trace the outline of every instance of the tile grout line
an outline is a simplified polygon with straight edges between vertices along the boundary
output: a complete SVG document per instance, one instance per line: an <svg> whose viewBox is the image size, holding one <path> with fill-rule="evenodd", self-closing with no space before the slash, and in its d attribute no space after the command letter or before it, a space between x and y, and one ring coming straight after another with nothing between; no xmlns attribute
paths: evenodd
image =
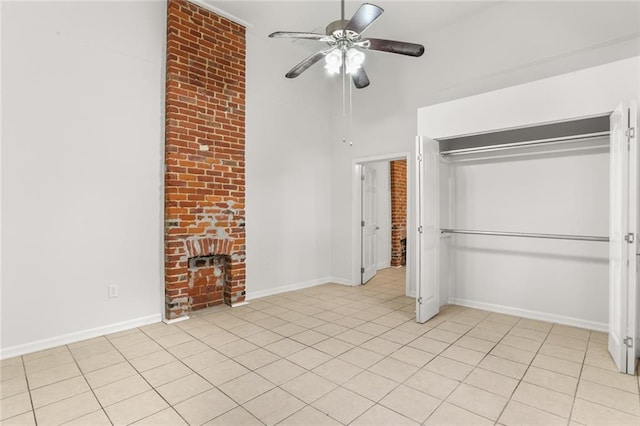
<svg viewBox="0 0 640 426"><path fill-rule="evenodd" d="M107 336L105 336L114 347L138 375L143 380L148 384L151 388L167 405L170 408L188 425L189 423L182 416L174 407L171 403L165 399L163 395L157 390L156 386L152 385L143 374L143 371L138 370L127 356L121 352L120 348L116 347ZM158 343L154 338L149 335L141 328L136 328L136 329L161 347L161 349L157 351L142 355L135 358L139 358L156 352L165 351L177 360L181 362L178 358L176 358L164 347ZM135 422L148 418L164 410L164 409L157 412L148 415L134 421ZM139 395L148 391L145 391L129 397L124 400L115 403L111 405L113 405ZM155 368L161 367L170 363L166 363L155 367L146 371L149 371ZM194 372L189 366L183 363L184 366ZM171 383L180 379L180 378L173 380L167 383ZM128 378L124 378L119 381L125 380ZM193 396L200 395L197 394Z"/></svg>
<svg viewBox="0 0 640 426"><path fill-rule="evenodd" d="M433 415L437 409L441 406L446 402L448 397L451 396L460 385L464 383L464 381L478 366L491 352L508 334L515 326L518 321L516 321L503 336L501 339L494 343L493 347L487 352L477 364L473 366L472 370L468 373L465 376L456 386L430 415L427 419ZM488 318L492 315L486 315L483 319L453 342L445 349L439 354L441 354L445 351L452 346L463 337L467 335L470 331L476 328L481 322L485 321L489 321ZM502 413L509 401L508 400L503 409L495 420L490 419L477 413L472 413L474 414L487 419L494 422L494 424L497 423ZM451 402L448 403L465 410L471 412L463 407L461 407ZM452 320L458 315L461 313L453 316ZM467 384L469 386L475 386ZM472 337L471 335L467 337Z"/></svg>
<svg viewBox="0 0 640 426"><path fill-rule="evenodd" d="M87 385L89 389L89 391L82 392L78 394L74 395L52 402L41 407L38 409L45 407L64 401L74 398L85 393L91 392L94 397L100 408L97 410L86 413L72 419L65 421L67 423L78 419L86 415L91 414L95 412L102 411L113 426L113 423L105 411L100 401L95 394L94 390L88 382L86 378L84 373L80 367L76 358L68 344L63 346L67 351L72 359L72 363L77 367L80 374L77 376L75 376L53 382L41 387L42 388L53 385L72 379L76 377L81 377ZM33 409L34 417L36 417L36 426L37 424L37 418L35 415L35 408Z"/></svg>
<svg viewBox="0 0 640 426"><path fill-rule="evenodd" d="M570 414L569 419L569 423L571 423L573 417L573 413L576 401L578 397L577 393L580 386L580 383L582 379L582 375L584 368L586 358L589 346L588 345L591 340L592 333L590 330L589 337L587 341L587 346L585 350L580 369L576 383L574 396L572 401Z"/></svg>
<svg viewBox="0 0 640 426"><path fill-rule="evenodd" d="M523 381L523 380L530 368L533 362L539 353L541 349L552 330L555 323L551 323L553 324L547 332L544 340L543 340L535 353L521 377L518 381L507 401L507 402L501 411L500 414L496 420L496 423L504 413L504 412L511 401L517 402L522 404L521 402L513 400L513 397ZM516 326L514 325L510 331ZM532 407L538 409L538 407ZM523 405L528 405L527 403Z"/></svg>
<svg viewBox="0 0 640 426"><path fill-rule="evenodd" d="M102 403L95 393L94 389L88 381L85 375L85 373L80 366L77 359L69 345L66 346L83 379L89 388L92 394L100 407L100 411L102 411L112 426L114 423L106 411ZM109 341L109 339L104 336L105 340L108 341L110 345L116 349L114 345ZM71 421L76 420L75 418ZM77 417L79 418L83 416Z"/></svg>
<svg viewBox="0 0 640 426"><path fill-rule="evenodd" d="M34 423L36 426L38 425L38 421L36 416L32 393L31 391L31 387L24 358L24 356L20 356L21 363L24 373L25 383L26 381L27 387L27 391L29 398L31 408L31 412ZM20 415L24 414L25 413L21 413ZM17 416L12 416L15 417Z"/></svg>
<svg viewBox="0 0 640 426"><path fill-rule="evenodd" d="M174 359L184 365L188 369L200 377L212 386L217 390L229 398L240 407L243 405L237 404L235 400L229 396L216 386L204 377L200 375L197 371L193 369L188 365L181 359L176 357L163 346L157 343L156 339L151 336L142 329L138 329L162 348L161 350L165 351L171 355ZM125 359L129 362L132 367L142 378L148 384L165 403L188 425L190 424L175 407L170 402L166 400L164 396L144 377L143 372L139 371L134 365L130 363L129 359L125 355ZM190 397L178 403L179 404L197 396L202 395L209 390L205 390ZM180 330L188 334L198 341L199 341L207 346L212 350L217 351L213 348L193 336L186 331L187 330ZM234 407L220 414L212 419L209 419L208 422L230 411L238 407ZM184 377L176 379L167 383L172 383ZM143 418L149 417L158 413L154 413L147 416Z"/></svg>

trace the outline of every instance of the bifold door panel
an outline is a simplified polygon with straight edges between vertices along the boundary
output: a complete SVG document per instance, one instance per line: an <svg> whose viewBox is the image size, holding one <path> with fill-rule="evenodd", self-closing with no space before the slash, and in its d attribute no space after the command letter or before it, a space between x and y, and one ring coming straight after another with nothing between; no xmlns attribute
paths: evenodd
<svg viewBox="0 0 640 426"><path fill-rule="evenodd" d="M439 146L438 142L424 137L418 137L416 142L417 188L416 204L417 210L416 251L417 256L416 265L417 296L416 305L416 322L423 323L439 313L440 261L440 222L439 218L440 198L439 167L440 163Z"/></svg>

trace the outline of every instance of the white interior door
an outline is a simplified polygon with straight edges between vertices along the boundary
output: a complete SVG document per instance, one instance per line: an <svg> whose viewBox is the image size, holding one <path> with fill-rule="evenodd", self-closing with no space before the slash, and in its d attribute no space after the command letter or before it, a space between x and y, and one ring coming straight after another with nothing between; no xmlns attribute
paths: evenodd
<svg viewBox="0 0 640 426"><path fill-rule="evenodd" d="M377 231L377 180L375 168L362 165L361 172L361 181L362 185L361 190L362 197L361 216L361 284L364 284L376 275L377 269Z"/></svg>
<svg viewBox="0 0 640 426"><path fill-rule="evenodd" d="M417 178L416 193L417 224L415 273L417 285L416 316L416 322L423 323L439 313L440 243L440 223L439 219L440 201L439 169L440 159L438 142L424 137L418 137L416 143L417 158L416 163Z"/></svg>
<svg viewBox="0 0 640 426"><path fill-rule="evenodd" d="M624 103L617 107L610 117L610 256L609 279L609 325L608 348L619 371L631 374L635 373L638 326L636 309L638 298L637 257L638 205L638 159L637 126L637 106Z"/></svg>

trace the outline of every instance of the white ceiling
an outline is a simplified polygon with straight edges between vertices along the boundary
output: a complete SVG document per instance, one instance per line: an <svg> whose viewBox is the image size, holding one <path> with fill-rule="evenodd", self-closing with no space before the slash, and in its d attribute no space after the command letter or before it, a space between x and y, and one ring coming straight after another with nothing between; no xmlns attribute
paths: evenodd
<svg viewBox="0 0 640 426"><path fill-rule="evenodd" d="M243 0L201 0L201 1L246 23L250 32L267 34L276 31L307 31L323 33L327 24L340 18L341 9L340 0L257 1ZM449 25L500 3L496 1L411 1L389 0L372 0L371 2L383 8L385 12L367 31L368 35L382 38L403 40L426 44L428 33ZM364 1L345 1L345 19L349 19Z"/></svg>
<svg viewBox="0 0 640 426"><path fill-rule="evenodd" d="M385 9L385 13L366 31L367 36L420 43L426 46L425 56L416 59L373 51L365 66L373 84L361 95L387 99L403 96L408 92L418 92L422 105L442 101L563 73L625 58L640 55L640 0L624 1L481 1L369 0ZM255 39L264 40L259 49L291 51L295 56L276 65L282 74L310 53L321 48L322 44L314 41L269 40L266 35L275 31L303 31L324 32L324 26L340 17L340 2L336 0L311 1L307 0L290 1L194 0L208 5L247 23L247 32ZM296 86L302 88L324 72L323 67L313 67L295 81ZM346 18L350 17L363 1L346 1Z"/></svg>

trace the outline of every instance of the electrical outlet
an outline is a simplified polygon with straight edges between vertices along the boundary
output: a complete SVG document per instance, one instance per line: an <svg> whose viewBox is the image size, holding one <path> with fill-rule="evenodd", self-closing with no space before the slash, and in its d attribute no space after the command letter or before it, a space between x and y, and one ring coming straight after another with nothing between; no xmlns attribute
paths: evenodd
<svg viewBox="0 0 640 426"><path fill-rule="evenodd" d="M118 291L119 290L117 285L109 285L108 288L108 297L111 298L117 298L119 294Z"/></svg>

